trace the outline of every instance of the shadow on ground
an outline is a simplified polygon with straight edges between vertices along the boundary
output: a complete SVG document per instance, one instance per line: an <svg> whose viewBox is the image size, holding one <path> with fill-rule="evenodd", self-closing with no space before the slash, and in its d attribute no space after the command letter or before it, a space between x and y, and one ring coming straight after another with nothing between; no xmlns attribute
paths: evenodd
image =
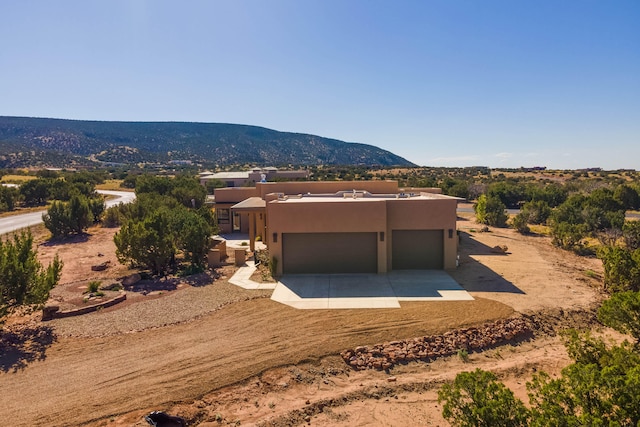
<svg viewBox="0 0 640 427"><path fill-rule="evenodd" d="M42 246L51 247L61 245L82 243L86 243L91 235L87 233L82 233L82 234L65 237L57 238L48 240L42 244Z"/></svg>
<svg viewBox="0 0 640 427"><path fill-rule="evenodd" d="M214 279L210 272L203 272L182 277L163 277L152 279L144 279L132 285L124 286L125 290L132 292L140 292L140 293L156 291L172 291L177 289L179 284L186 284L193 287L199 287L206 286L212 283Z"/></svg>
<svg viewBox="0 0 640 427"><path fill-rule="evenodd" d="M46 359L46 349L58 339L50 326L30 326L11 329L0 329L0 371L5 372L16 372L25 368L30 363Z"/></svg>
<svg viewBox="0 0 640 427"><path fill-rule="evenodd" d="M526 294L520 289L514 284L473 258L472 255L489 255L503 257L508 257L508 253L498 253L492 248L474 239L469 233L461 232L460 237L459 253L460 257L460 265L457 270L450 272L453 278L468 291L473 292L501 292L519 294ZM510 238L505 237L504 245L508 246Z"/></svg>

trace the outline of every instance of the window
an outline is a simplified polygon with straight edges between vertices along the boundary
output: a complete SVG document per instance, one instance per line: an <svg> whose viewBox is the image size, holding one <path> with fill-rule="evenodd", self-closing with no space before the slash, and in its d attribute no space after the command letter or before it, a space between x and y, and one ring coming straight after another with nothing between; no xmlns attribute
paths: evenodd
<svg viewBox="0 0 640 427"><path fill-rule="evenodd" d="M229 223L230 215L229 209L217 209L216 211L217 215L218 223L223 224L227 224Z"/></svg>

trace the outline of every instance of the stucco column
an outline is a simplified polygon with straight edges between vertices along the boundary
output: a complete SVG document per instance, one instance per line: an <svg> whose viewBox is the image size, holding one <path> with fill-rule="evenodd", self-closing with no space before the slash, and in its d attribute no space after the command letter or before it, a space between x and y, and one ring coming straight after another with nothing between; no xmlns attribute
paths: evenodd
<svg viewBox="0 0 640 427"><path fill-rule="evenodd" d="M249 215L249 238L250 250L253 252L255 249L255 241L256 215L254 212L250 212Z"/></svg>

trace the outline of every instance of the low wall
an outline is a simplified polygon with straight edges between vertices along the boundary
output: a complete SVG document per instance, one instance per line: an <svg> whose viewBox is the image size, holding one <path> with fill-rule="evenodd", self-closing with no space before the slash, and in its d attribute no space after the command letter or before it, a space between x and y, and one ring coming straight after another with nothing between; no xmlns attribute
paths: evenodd
<svg viewBox="0 0 640 427"><path fill-rule="evenodd" d="M442 335L421 337L371 346L361 346L354 349L344 351L340 354L344 361L356 370L364 370L368 369L387 370L399 363L405 363L417 360L427 361L456 354L459 350L470 351L482 351L510 341L519 338L531 335L532 331L529 322L522 318L503 319L491 324L486 324L481 327L461 329L448 332Z"/></svg>
<svg viewBox="0 0 640 427"><path fill-rule="evenodd" d="M42 320L50 320L56 318L62 318L76 316L86 314L97 310L101 308L106 308L114 305L126 300L126 292L120 291L119 295L109 300L75 309L62 311L47 309L47 306L43 311L43 315Z"/></svg>

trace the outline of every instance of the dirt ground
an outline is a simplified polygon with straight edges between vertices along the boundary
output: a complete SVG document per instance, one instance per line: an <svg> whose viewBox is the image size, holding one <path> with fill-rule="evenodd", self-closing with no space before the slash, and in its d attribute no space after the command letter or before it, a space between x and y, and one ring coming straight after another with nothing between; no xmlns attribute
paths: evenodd
<svg viewBox="0 0 640 427"><path fill-rule="evenodd" d="M526 397L524 384L535 369L555 373L568 363L567 355L553 330L566 326L587 325L593 320L593 306L602 297L597 290L602 270L599 260L579 257L552 247L547 237L521 236L506 228L480 234L473 222L460 217L460 267L450 274L473 295L476 301L403 303L401 309L369 310L300 311L248 294L234 294L231 301L168 326L146 326L133 332L78 337L66 332L61 323L32 321L24 326L22 340L0 354L0 418L16 426L57 425L145 426L142 415L156 409L183 416L193 425L432 425L445 425L436 397L438 386L460 371L479 367L497 372L519 397ZM535 339L471 355L466 363L457 356L429 363L417 362L395 367L388 373L371 371L354 372L336 355L346 348L439 333L511 316L518 312L539 317L541 326ZM112 280L130 272L116 261L111 236L115 230L97 229L84 241L59 245L39 245L40 259L46 263L57 252L65 262L60 288L90 280ZM216 295L228 297L227 275L213 276L210 283L198 283L198 290L187 283L156 300L167 304L190 292L207 292L207 300L216 305ZM81 317L102 327L114 316L109 313L94 313ZM91 272L90 265L110 259L113 266L103 272ZM141 300L115 309L122 314L148 303ZM497 245L507 245L508 254L496 254L490 249Z"/></svg>

